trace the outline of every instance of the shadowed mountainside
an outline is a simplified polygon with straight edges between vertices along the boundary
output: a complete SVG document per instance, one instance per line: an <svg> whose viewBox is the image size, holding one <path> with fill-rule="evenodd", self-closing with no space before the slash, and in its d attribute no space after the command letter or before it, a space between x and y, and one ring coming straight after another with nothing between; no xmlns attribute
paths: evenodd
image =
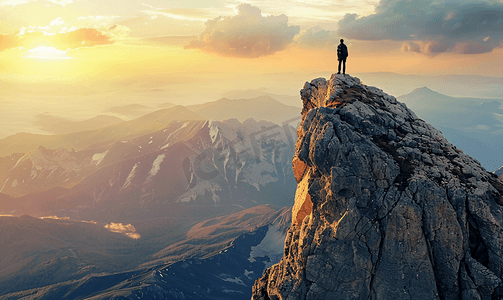
<svg viewBox="0 0 503 300"><path fill-rule="evenodd" d="M249 299L251 295L251 285L256 278L261 275L265 267L279 261L284 243L271 243L272 240L284 240L288 221L291 217L289 209L274 210L267 206L258 206L253 208L213 219L195 220L185 226L188 231L167 230L163 233L153 227L161 225L166 229L170 229L168 223L150 221L149 228L142 224L136 227L136 232L142 236L133 240L121 233L111 232L100 223L85 223L66 220L38 219L26 216L20 217L0 217L0 232L7 245L0 249L0 299L78 299L90 297L94 299L109 299L116 295L133 299L154 299L154 296L172 299ZM179 240L176 247L163 248L174 240ZM197 231L197 238L191 237L193 231Z"/></svg>

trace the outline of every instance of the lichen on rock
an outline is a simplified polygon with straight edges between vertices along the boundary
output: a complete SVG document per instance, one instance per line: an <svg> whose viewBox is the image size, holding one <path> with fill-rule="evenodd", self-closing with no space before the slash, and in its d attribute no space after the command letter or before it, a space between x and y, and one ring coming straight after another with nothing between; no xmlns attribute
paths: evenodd
<svg viewBox="0 0 503 300"><path fill-rule="evenodd" d="M294 172L298 185L291 225L285 243L284 255L281 262L269 268L253 287L253 299L503 299L503 209L502 205L503 183L493 174L488 172L476 161L449 143L440 132L419 118L403 104L379 89L362 84L358 78L333 74L329 81L319 78L305 84L301 94L304 106L293 163Z"/></svg>

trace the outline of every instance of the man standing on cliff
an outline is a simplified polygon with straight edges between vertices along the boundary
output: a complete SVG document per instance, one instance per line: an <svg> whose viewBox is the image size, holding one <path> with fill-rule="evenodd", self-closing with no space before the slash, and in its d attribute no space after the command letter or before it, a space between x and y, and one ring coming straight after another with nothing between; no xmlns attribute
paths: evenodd
<svg viewBox="0 0 503 300"><path fill-rule="evenodd" d="M346 60L348 56L348 51L347 47L344 43L344 40L342 39L341 38L340 43L337 48L337 54L339 63L338 68L338 73L336 74L340 74L341 68L341 63L343 63L343 74L345 74L346 64Z"/></svg>

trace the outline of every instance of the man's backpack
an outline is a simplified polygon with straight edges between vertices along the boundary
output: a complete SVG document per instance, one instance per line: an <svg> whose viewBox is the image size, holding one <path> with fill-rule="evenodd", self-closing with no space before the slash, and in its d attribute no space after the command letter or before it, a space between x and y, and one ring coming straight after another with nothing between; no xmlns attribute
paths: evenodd
<svg viewBox="0 0 503 300"><path fill-rule="evenodd" d="M345 44L339 44L337 50L337 54L338 58L345 58L349 55L348 54L347 48Z"/></svg>

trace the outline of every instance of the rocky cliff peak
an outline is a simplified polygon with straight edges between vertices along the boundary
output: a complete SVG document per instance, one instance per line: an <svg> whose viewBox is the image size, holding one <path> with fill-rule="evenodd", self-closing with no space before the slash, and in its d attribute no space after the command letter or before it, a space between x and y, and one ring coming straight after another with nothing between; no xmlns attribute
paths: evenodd
<svg viewBox="0 0 503 300"><path fill-rule="evenodd" d="M405 106L379 89L362 84L358 78L333 74L329 81L321 78L306 83L301 93L304 106L302 122L299 126L293 168L298 185L292 215L292 223L287 235L283 257L280 263L269 268L255 284L253 290L253 299L501 299L503 295L503 209L502 205L503 185L494 174L488 172L476 161L448 142L439 131L419 118Z"/></svg>

